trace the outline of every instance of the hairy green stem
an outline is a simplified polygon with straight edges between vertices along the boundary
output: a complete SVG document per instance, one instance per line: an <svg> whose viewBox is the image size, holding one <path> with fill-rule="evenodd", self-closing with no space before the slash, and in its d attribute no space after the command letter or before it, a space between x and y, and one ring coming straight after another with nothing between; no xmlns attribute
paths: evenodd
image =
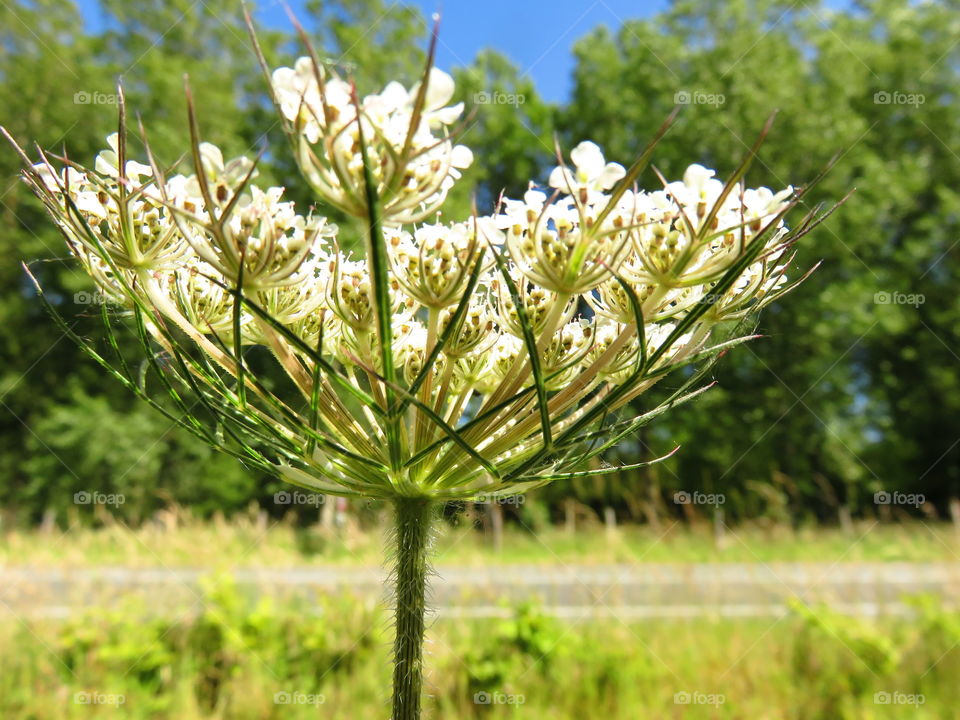
<svg viewBox="0 0 960 720"><path fill-rule="evenodd" d="M419 720L421 703L423 646L425 622L425 599L428 545L433 508L431 500L423 498L399 498L394 501L396 529L396 592L393 694L393 707L392 720Z"/></svg>

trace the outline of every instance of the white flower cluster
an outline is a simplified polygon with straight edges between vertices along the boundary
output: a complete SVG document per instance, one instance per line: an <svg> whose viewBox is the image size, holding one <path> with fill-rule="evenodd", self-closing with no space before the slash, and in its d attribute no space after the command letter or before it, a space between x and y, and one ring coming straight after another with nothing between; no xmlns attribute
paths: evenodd
<svg viewBox="0 0 960 720"><path fill-rule="evenodd" d="M357 217L367 214L362 156L360 150L361 133L367 145L368 162L381 200L384 219L396 224L416 222L436 214L461 171L471 165L474 156L466 146L453 144L449 130L463 112L463 104L448 105L454 93L454 82L448 74L432 67L419 106L420 84L408 89L393 81L379 93L355 102L350 85L310 59L302 56L292 68L278 68L272 75L274 95L282 116L292 125L300 168L315 191L329 202Z"/></svg>
<svg viewBox="0 0 960 720"><path fill-rule="evenodd" d="M202 334L228 333L232 330L234 301L229 291L239 287L245 292L258 294L270 310L292 323L318 309L323 295L310 287L318 276L317 267L329 256L329 242L338 229L321 217L297 215L292 202L282 202L283 187L262 189L248 182L239 197L235 192L253 172L253 162L243 157L224 163L220 149L206 142L200 146L204 177L179 175L156 179L151 166L128 160L122 175L118 168L116 134L108 138L110 149L97 156L94 172L66 167L58 177L47 163L32 168L54 198L57 220L72 250L96 281L101 291L116 303L131 306L138 294L177 320L185 319ZM249 312L242 313L241 323L245 328L251 321Z"/></svg>
<svg viewBox="0 0 960 720"><path fill-rule="evenodd" d="M649 193L628 186L624 167L606 161L597 145L584 141L571 152L572 167L557 167L542 190L533 184L520 200L504 199L492 214L459 222L429 222L472 155L450 138L449 127L462 113L462 105L448 106L454 89L450 77L433 69L425 92L391 83L381 93L355 101L348 84L304 58L272 75L278 104L296 139L301 167L320 199L358 217L367 217L362 136L381 207L388 296L382 304L370 259L341 251L335 226L316 215L299 215L280 189L256 187L254 164L244 157L225 162L219 148L201 143L197 175L163 177L156 168L129 160L121 171L117 136L97 159L94 171L71 166L56 174L47 161L27 174L64 232L73 251L106 295L125 305L149 308L182 329L222 367L237 375L243 361L230 348L265 345L318 410L320 427L347 451L370 456L382 452L388 435L369 408L355 421L317 366L336 373L359 394L368 393L387 409L384 352L391 359L399 389L418 403L400 440L410 458L444 436L437 424L464 428L464 440L494 462L520 462L542 448L545 416L561 433L603 402L614 411L650 387L668 369L698 356L718 324L754 312L786 290L784 258L791 240L781 216L792 202L792 187L777 193L721 183L711 170L691 164L681 180ZM416 487L439 491L457 475L465 493L486 486L488 472L453 447L431 467L413 465ZM316 472L349 486L352 476L324 455L315 456ZM389 308L390 344L381 338L379 308Z"/></svg>

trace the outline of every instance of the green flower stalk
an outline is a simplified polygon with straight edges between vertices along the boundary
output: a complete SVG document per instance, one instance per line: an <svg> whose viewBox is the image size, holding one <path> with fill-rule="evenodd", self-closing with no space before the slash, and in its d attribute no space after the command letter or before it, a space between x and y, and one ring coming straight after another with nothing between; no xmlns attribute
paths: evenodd
<svg viewBox="0 0 960 720"><path fill-rule="evenodd" d="M426 578L431 517L443 502L518 494L554 481L623 470L582 468L663 412L704 392L700 382L718 353L752 338L734 331L804 278L787 280L793 244L824 217L812 211L791 229L783 218L800 201L802 190L747 189L742 183L756 146L725 183L700 165L691 165L680 180L646 192L636 186L669 122L630 167L606 162L597 145L583 141L551 173L546 188L534 185L519 199L503 198L489 214L440 221L449 190L474 157L458 140L463 105L450 105L454 81L431 65L436 34L421 81L409 88L393 81L380 93L359 99L352 84L319 61L312 49L291 68L264 69L297 161L320 206L334 206L356 220L365 238L364 254L354 258L340 247L337 228L320 215L299 213L280 188L257 186L257 161L242 157L225 161L219 149L203 141L188 90L191 172L176 174L157 166L142 128L145 156L131 159L123 103L118 130L91 168L41 152L36 164L22 151L25 180L45 205L72 253L110 303L101 306L108 353L76 335L56 312L60 325L118 380L181 426L253 468L323 494L384 499L393 504L396 524L394 720L420 718ZM637 412L643 393L681 367L685 381L663 404ZM147 361L135 369L122 353L115 332L135 332Z"/></svg>

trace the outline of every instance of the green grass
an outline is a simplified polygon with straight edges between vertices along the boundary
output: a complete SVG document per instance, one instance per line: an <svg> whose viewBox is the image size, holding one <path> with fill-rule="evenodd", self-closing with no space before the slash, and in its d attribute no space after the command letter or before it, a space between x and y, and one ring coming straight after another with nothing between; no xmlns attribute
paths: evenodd
<svg viewBox="0 0 960 720"><path fill-rule="evenodd" d="M955 718L960 689L955 680L960 667L960 617L927 601L913 620L862 622L802 609L782 620L646 622L626 624L611 620L569 625L544 617L533 607L517 608L511 620L435 622L429 632L426 717L441 720L487 718L635 720L639 718L709 718L822 720ZM321 607L246 603L227 580L208 584L204 603L195 616L167 619L148 616L138 604L59 622L0 622L0 717L11 720L63 720L122 717L129 720L297 720L301 718L386 718L389 675L389 624L379 607L346 598L326 601ZM898 699L922 695L923 705L877 704L877 692ZM683 693L715 704L677 704ZM317 703L277 703L286 698Z"/></svg>
<svg viewBox="0 0 960 720"><path fill-rule="evenodd" d="M915 522L885 524L866 521L858 523L849 534L830 527L790 528L755 524L728 529L719 546L710 527L667 522L657 529L646 526L622 526L612 535L599 526L572 533L551 525L536 531L510 524L504 534L502 552L494 552L490 535L463 522L456 526L444 524L438 534L434 561L439 565L532 564L536 565L634 563L757 562L960 561L960 536L949 523ZM329 533L316 528L298 528L288 522L261 523L244 515L229 521L202 522L173 514L168 525L149 524L136 530L114 521L100 528L75 527L64 532L10 531L0 536L0 565L67 567L94 565L209 567L336 565L381 565L383 561L383 523L371 522L367 530L350 527Z"/></svg>
<svg viewBox="0 0 960 720"><path fill-rule="evenodd" d="M601 718L608 720L645 718L841 720L954 718L960 697L960 615L926 602L915 617L861 621L799 608L785 619L564 622L547 618L531 607L518 608L510 620L437 620L428 632L428 717L436 720ZM186 615L148 613L149 599L132 596L112 610L96 609L65 621L0 619L0 719L39 720L122 717L137 720L256 720L387 716L390 623L381 604L347 595L327 598L316 607L295 599L246 599L223 575L206 583L204 600ZM846 535L837 529L743 526L729 530L719 547L709 526L622 527L613 535L596 526L574 534L550 526L537 532L509 526L500 553L493 552L489 535L464 524L446 527L436 540L438 565L602 563L941 561L957 561L958 539L951 525L929 523L867 524ZM374 521L365 532L349 526L336 533L297 528L288 522L263 525L251 517L205 523L171 515L171 523L132 529L117 523L60 532L8 532L1 538L0 565L58 566L109 565L224 568L229 566L382 565L383 538ZM923 694L923 705L876 704L877 692L899 700ZM675 704L677 692L700 699L724 702L715 705ZM475 696L501 702L476 704Z"/></svg>

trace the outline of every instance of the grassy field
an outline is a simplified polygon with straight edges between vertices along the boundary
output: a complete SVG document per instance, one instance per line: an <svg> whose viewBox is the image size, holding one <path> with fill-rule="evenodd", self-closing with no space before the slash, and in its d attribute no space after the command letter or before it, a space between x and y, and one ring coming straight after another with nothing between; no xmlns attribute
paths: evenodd
<svg viewBox="0 0 960 720"><path fill-rule="evenodd" d="M926 601L913 621L861 622L801 608L782 620L562 623L543 616L533 607L520 607L509 620L435 622L429 631L427 717L437 720L488 718L635 720L639 718L709 718L822 720L955 718L960 689L955 680L960 667L960 618ZM135 605L111 612L98 611L63 622L0 622L0 717L12 720L63 720L120 717L131 720L297 720L301 718L387 718L389 622L377 606L343 597L319 607L246 603L227 580L207 585L205 603L200 613L178 619L159 619Z"/></svg>
<svg viewBox="0 0 960 720"><path fill-rule="evenodd" d="M117 718L136 720L290 720L319 717L387 718L391 628L382 603L342 594L308 606L299 598L253 600L217 569L248 566L382 565L383 534L347 527L333 533L243 517L231 521L202 523L179 517L133 530L119 523L60 531L7 532L0 542L0 565L54 567L109 565L209 568L202 601L184 615L149 611L149 598L132 595L115 608L81 611L66 620L0 618L0 718L18 720ZM767 720L954 719L960 696L960 613L942 609L931 599L915 598L915 617L859 620L797 606L786 618L568 622L551 618L532 606L511 608L509 620L435 620L428 635L428 717L437 720L520 718L528 720L673 718ZM612 534L597 526L572 534L556 527L533 532L508 525L501 553L493 550L490 535L471 527L445 525L436 542L438 565L605 563L957 561L958 539L951 525L930 523L880 524L865 522L846 534L837 529L747 526L727 530L719 544L710 526L622 527Z"/></svg>
<svg viewBox="0 0 960 720"><path fill-rule="evenodd" d="M836 528L810 527L797 529L751 525L726 529L719 544L710 525L692 528L684 523L665 523L655 530L647 526L622 526L612 533L595 527L573 533L551 525L536 532L509 523L505 531L500 552L495 552L490 535L462 523L457 527L444 522L437 534L435 560L438 565L532 564L547 565L566 564L818 561L822 562L895 561L960 561L960 537L951 524L930 522L880 523L865 520L846 533ZM244 516L227 521L202 522L175 515L167 525L154 523L135 529L113 521L99 528L76 527L63 531L10 531L0 535L0 565L31 565L49 567L75 567L85 565L120 565L134 567L213 567L333 565L381 565L385 539L378 529L363 531L349 527L328 533L316 528L299 528L285 521L264 522Z"/></svg>

